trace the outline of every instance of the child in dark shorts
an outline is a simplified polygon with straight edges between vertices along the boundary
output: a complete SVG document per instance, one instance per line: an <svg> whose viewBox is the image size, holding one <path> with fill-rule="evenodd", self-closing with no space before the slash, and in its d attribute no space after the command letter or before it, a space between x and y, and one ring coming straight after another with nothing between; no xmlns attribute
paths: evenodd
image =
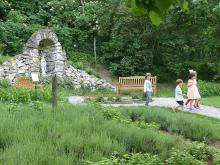
<svg viewBox="0 0 220 165"><path fill-rule="evenodd" d="M180 110L183 110L184 102L184 97L182 97L186 95L182 93L182 89L181 88L183 84L183 80L182 79L178 79L176 82L177 85L175 89L175 99L178 104L178 106L174 108L173 107L173 111L175 111L175 109L179 109L180 107Z"/></svg>

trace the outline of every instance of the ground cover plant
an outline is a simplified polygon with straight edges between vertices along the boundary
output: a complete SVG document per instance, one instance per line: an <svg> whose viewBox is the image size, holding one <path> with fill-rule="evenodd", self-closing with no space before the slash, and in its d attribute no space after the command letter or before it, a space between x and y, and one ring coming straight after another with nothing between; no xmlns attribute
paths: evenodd
<svg viewBox="0 0 220 165"><path fill-rule="evenodd" d="M28 104L17 105L12 109L10 105L1 103L0 108L1 115L0 116L0 164L8 165L15 164L29 164L38 165L43 163L51 165L68 164L80 164L88 162L98 162L103 160L103 157L110 162L112 161L111 156L116 152L115 159L122 161L127 157L129 157L128 161L135 162L147 160L154 162L164 162L170 158L176 157L173 153L173 149L177 151L187 146L187 151L191 156L185 160L192 158L193 162L206 162L209 156L206 155L214 155L209 152L205 154L204 158L196 157L197 150L189 150L191 145L181 137L159 131L157 127L152 126L144 127L144 124L141 125L136 123L132 124L132 120L125 121L125 117L121 119L109 117L110 114L104 113L102 108L97 104L93 104L85 106L73 106L66 103L62 103L54 114L51 113L51 108L48 104L42 103L40 112L35 106Z"/></svg>
<svg viewBox="0 0 220 165"><path fill-rule="evenodd" d="M187 138L194 140L210 142L212 142L220 139L220 122L216 119L212 119L202 116L181 112L177 113L173 113L170 109L155 107L148 108L144 107L131 107L129 108L121 108L122 113L127 116L129 116L130 119L134 121L138 121L142 120L149 123L154 122L160 125L160 129L163 130L170 132L176 133L182 135Z"/></svg>

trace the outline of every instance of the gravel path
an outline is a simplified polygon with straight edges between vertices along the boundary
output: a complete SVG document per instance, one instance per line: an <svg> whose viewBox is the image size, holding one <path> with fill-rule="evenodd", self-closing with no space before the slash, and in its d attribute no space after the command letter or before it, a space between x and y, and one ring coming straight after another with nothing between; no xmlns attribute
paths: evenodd
<svg viewBox="0 0 220 165"><path fill-rule="evenodd" d="M201 105L201 109L199 110L189 111L192 113L196 113L202 115L211 117L220 119L220 108L217 108L209 106ZM153 98L154 101L152 103L151 102L149 106L169 107L171 108L177 106L177 104L174 99L175 98L164 98L160 97L162 98ZM68 99L71 104L80 104L84 102L85 101L85 97L81 96L72 96L68 98ZM121 106L144 106L144 102L142 103L124 104L123 103L113 104L103 104L103 106L112 106L116 107ZM188 109L184 110L187 111L188 111Z"/></svg>

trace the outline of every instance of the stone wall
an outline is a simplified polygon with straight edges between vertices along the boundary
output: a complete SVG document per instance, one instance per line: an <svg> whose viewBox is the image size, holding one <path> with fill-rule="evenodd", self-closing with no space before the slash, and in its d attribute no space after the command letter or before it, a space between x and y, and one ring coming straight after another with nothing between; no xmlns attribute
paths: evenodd
<svg viewBox="0 0 220 165"><path fill-rule="evenodd" d="M23 53L16 56L10 60L0 65L0 76L7 78L12 82L16 82L16 77L21 74L25 74L29 76L34 72L39 75L41 81L47 80L51 78L55 73L59 79L63 80L67 79L71 81L75 84L76 88L79 88L81 83L82 84L89 86L93 88L100 87L113 87L104 80L98 78L92 75L88 74L84 71L76 69L72 66L67 63L66 53L62 48L55 33L47 29L43 29L45 30L40 30L34 33L27 42L24 47ZM40 62L42 54L46 54L45 58L47 62L48 66L48 71L45 76L41 74ZM50 43L49 48L48 49L46 43Z"/></svg>

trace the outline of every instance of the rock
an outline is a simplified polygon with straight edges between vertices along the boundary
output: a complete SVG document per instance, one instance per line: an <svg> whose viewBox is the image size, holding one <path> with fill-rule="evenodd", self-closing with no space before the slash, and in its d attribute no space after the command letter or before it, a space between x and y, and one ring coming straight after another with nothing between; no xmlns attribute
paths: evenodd
<svg viewBox="0 0 220 165"><path fill-rule="evenodd" d="M23 49L23 53L16 56L12 59L6 62L0 66L0 76L8 78L12 82L14 82L16 77L20 71L30 74L33 70L40 74L40 61L43 54L47 63L48 67L48 71L46 75L39 78L45 81L48 79L50 79L53 74L56 74L59 79L63 81L67 79L72 81L76 88L80 88L80 85L83 84L90 87L94 90L97 86L108 87L113 87L104 80L99 79L92 75L87 74L85 71L77 69L72 66L68 64L67 60L66 53L62 48L55 33L54 33L48 29L43 29L45 30L40 30L34 33L30 38ZM46 40L51 40L53 44L51 48L39 50L39 43Z"/></svg>

